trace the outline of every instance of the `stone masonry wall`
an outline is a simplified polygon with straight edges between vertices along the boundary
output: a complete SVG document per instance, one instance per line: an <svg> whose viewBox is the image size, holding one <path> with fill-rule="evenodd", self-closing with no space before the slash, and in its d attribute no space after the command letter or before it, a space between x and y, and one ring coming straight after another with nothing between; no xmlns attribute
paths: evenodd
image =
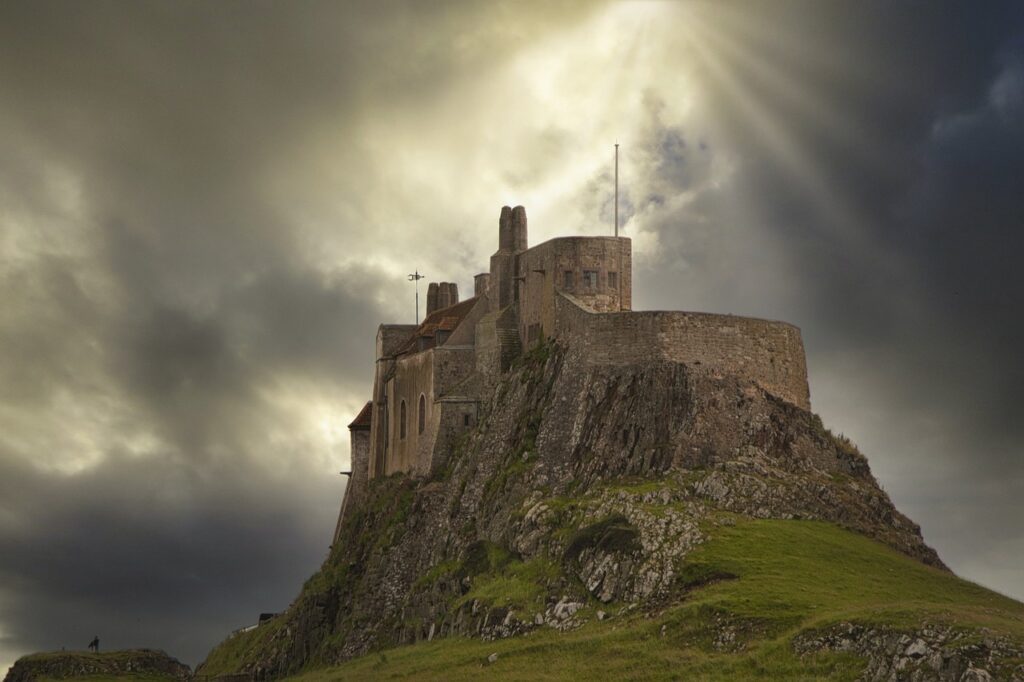
<svg viewBox="0 0 1024 682"><path fill-rule="evenodd" d="M433 465L435 453L448 447L449 443L441 429L442 405L438 400L475 370L474 348L461 346L451 347L442 346L397 357L395 377L389 384L389 410L392 416L389 430L391 439L385 470L387 474L400 471L423 475L429 473ZM401 434L401 405L404 400L406 407L406 429L404 439ZM419 432L420 396L423 396L424 430Z"/></svg>
<svg viewBox="0 0 1024 682"><path fill-rule="evenodd" d="M389 359L416 329L416 325L381 324L378 329L375 346L375 361L373 392L373 409L370 439L369 468L368 474L370 478L382 475L387 472L385 460L386 442L389 436L391 420L384 397L387 382L386 378L393 368L394 360Z"/></svg>
<svg viewBox="0 0 1024 682"><path fill-rule="evenodd" d="M370 429L366 427L350 427L350 464L351 474L348 479L336 527L333 541L337 541L341 526L347 509L361 504L365 495L368 481L368 473L370 446Z"/></svg>
<svg viewBox="0 0 1024 682"><path fill-rule="evenodd" d="M603 237L570 237L553 239L536 246L519 255L519 271L522 279L517 282L517 298L520 308L520 337L524 347L528 347L538 339L541 334L550 335L555 331L555 292L569 292L584 306L594 312L615 312L631 309L631 241L627 238ZM584 274L588 272L596 273L597 279L596 285L587 281Z"/></svg>
<svg viewBox="0 0 1024 682"><path fill-rule="evenodd" d="M388 449L385 473L407 472L416 470L424 452L429 453L433 446L436 430L433 395L434 371L434 349L402 356L397 359L395 376L389 383L388 398L391 417L389 428L390 445ZM424 432L419 434L418 425L419 398L424 395ZM401 406L404 401L406 409L404 439L402 435L402 413Z"/></svg>
<svg viewBox="0 0 1024 682"><path fill-rule="evenodd" d="M471 346L475 343L476 325L479 321L489 310L489 301L486 296L478 296L476 302L459 325L444 344L445 347L464 346Z"/></svg>
<svg viewBox="0 0 1024 682"><path fill-rule="evenodd" d="M450 347L446 345L432 350L433 372L433 395L435 399L450 394L453 388L469 376L475 369L475 354L472 346L458 346ZM427 394L429 399L432 394Z"/></svg>
<svg viewBox="0 0 1024 682"><path fill-rule="evenodd" d="M752 380L769 392L804 409L811 409L805 357L799 329L787 323L718 314L651 311L593 314L567 295L557 295L557 336L570 344L581 344L586 348L585 356L592 365L625 364L639 362L677 361Z"/></svg>

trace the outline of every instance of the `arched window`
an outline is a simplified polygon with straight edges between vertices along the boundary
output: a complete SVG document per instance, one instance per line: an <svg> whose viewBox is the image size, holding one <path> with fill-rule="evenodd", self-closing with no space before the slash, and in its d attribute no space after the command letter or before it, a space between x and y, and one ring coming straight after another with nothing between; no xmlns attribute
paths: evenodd
<svg viewBox="0 0 1024 682"><path fill-rule="evenodd" d="M407 415L406 404L404 400L402 400L400 406L400 439L405 439L406 435L407 421Z"/></svg>
<svg viewBox="0 0 1024 682"><path fill-rule="evenodd" d="M419 399L418 428L418 433L421 434L424 432L425 426L425 397L422 393Z"/></svg>

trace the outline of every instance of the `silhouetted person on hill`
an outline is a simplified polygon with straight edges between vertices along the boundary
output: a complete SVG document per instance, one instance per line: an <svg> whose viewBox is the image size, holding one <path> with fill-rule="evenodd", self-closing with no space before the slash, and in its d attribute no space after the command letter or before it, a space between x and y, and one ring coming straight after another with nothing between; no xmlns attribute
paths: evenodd
<svg viewBox="0 0 1024 682"><path fill-rule="evenodd" d="M98 636L94 636L94 638L88 646L88 649L98 653L99 644L99 640Z"/></svg>

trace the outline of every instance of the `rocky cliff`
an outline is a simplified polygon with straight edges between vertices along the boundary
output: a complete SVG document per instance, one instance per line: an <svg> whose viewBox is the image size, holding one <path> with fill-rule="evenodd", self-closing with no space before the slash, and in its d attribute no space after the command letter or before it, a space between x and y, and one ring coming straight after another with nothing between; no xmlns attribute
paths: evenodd
<svg viewBox="0 0 1024 682"><path fill-rule="evenodd" d="M938 573L946 572L935 552L924 543L917 526L897 511L871 475L867 461L848 440L830 434L815 416L747 382L693 365L670 363L601 367L587 363L572 350L547 344L523 356L495 388L476 428L455 445L443 470L427 481L397 476L372 481L361 504L347 512L339 537L320 572L311 578L288 611L266 625L223 642L197 671L199 677L237 674L272 680L311 666L334 664L388 646L459 635L488 640L547 630L574 630L585 620L631 612L652 613L682 601L695 589L736 576L691 558L711 538L747 519L817 519L876 540ZM836 647L837 634L830 631L800 640L800 646ZM757 552L796 551L767 543Z"/></svg>

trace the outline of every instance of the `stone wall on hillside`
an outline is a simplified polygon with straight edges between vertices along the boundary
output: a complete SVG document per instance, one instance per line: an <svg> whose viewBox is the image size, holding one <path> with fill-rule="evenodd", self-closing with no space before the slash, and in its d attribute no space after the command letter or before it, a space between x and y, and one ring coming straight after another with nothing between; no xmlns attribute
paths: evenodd
<svg viewBox="0 0 1024 682"><path fill-rule="evenodd" d="M811 410L805 355L799 328L787 323L735 316L703 313L657 311L592 313L570 296L560 294L556 297L557 321L555 327L557 337L568 344L582 349L582 356L591 364L626 365L636 363L674 361L752 380L769 392L806 410Z"/></svg>
<svg viewBox="0 0 1024 682"><path fill-rule="evenodd" d="M559 291L571 294L579 303L590 311L600 313L626 311L631 310L632 298L631 267L631 240L623 237L565 237L548 240L518 255L518 279L515 299L519 307L519 330L522 343L528 345L538 340L542 334L551 334L555 326L555 302Z"/></svg>

